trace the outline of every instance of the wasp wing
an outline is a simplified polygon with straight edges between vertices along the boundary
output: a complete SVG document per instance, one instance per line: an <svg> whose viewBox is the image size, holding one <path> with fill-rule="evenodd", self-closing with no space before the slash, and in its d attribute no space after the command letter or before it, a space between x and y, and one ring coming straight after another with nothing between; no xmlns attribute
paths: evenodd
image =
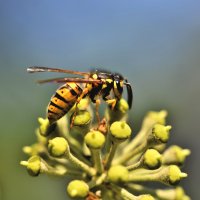
<svg viewBox="0 0 200 200"><path fill-rule="evenodd" d="M27 70L29 73L42 72L53 72L64 73L73 74L85 76L89 76L91 74L88 72L83 72L70 70L57 68L53 68L40 66L31 66L33 67L28 67Z"/></svg>
<svg viewBox="0 0 200 200"><path fill-rule="evenodd" d="M68 82L83 83L102 83L102 81L101 80L91 79L77 78L78 77L71 78L67 78L63 77L65 78L56 78L50 79L40 80L36 81L41 84L44 83L48 83L52 82L57 83L64 83Z"/></svg>

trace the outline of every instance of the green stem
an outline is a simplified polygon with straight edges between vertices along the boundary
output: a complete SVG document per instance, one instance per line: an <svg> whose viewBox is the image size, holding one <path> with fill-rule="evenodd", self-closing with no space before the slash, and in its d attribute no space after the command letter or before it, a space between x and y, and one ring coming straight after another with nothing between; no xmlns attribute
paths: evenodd
<svg viewBox="0 0 200 200"><path fill-rule="evenodd" d="M101 153L100 149L92 149L91 147L90 151L91 149L92 159L94 164L95 170L96 168L97 173L101 174L103 171L103 166L102 162Z"/></svg>
<svg viewBox="0 0 200 200"><path fill-rule="evenodd" d="M80 168L88 174L88 175L93 176L96 174L96 170L83 162L74 156L68 151L67 150L65 154L67 158L68 159L74 164L78 167Z"/></svg>
<svg viewBox="0 0 200 200"><path fill-rule="evenodd" d="M70 147L72 152L77 156L78 156L80 160L81 160L85 163L89 165L90 163L80 152L75 146L71 145ZM82 148L81 147L81 149L82 149ZM82 150L81 151L82 153Z"/></svg>
<svg viewBox="0 0 200 200"><path fill-rule="evenodd" d="M122 199L127 200L138 200L138 198L139 197L135 196L125 189L114 184L111 184L111 188L117 193L119 193L119 195L120 195Z"/></svg>
<svg viewBox="0 0 200 200"><path fill-rule="evenodd" d="M159 181L160 175L160 171L162 174L162 170L156 171L158 170L148 170L143 169L139 170L136 170L131 173L129 173L129 181L132 182L136 182L134 181L138 182L151 181Z"/></svg>
<svg viewBox="0 0 200 200"><path fill-rule="evenodd" d="M138 168L142 165L144 160L143 157L139 160L139 161L131 165L127 166L127 168L129 171L134 170Z"/></svg>
<svg viewBox="0 0 200 200"><path fill-rule="evenodd" d="M148 174L146 175L152 174L156 174L161 173L159 172L166 168L167 167L160 167L160 168L152 170L141 168L130 171L130 174L137 175L145 175Z"/></svg>
<svg viewBox="0 0 200 200"><path fill-rule="evenodd" d="M96 186L102 185L102 184L104 181L107 175L108 174L104 173L102 174L101 175L101 176L96 177L88 183L88 185L90 189Z"/></svg>
<svg viewBox="0 0 200 200"><path fill-rule="evenodd" d="M129 187L127 188L134 191L133 192L139 193L142 194L151 194L153 196L157 195L156 194L155 190L156 192L156 190L151 189L139 184L134 184L130 183L125 186Z"/></svg>
<svg viewBox="0 0 200 200"><path fill-rule="evenodd" d="M176 194L176 189L151 189L142 185L129 183L128 185L127 183L127 188L134 192L135 193L145 194L149 194L155 197L156 197L156 199L160 200L167 199L171 200L176 199L177 192Z"/></svg>
<svg viewBox="0 0 200 200"><path fill-rule="evenodd" d="M66 176L67 177L71 176L80 177L78 178L83 177L83 173L79 172L80 171L68 170L66 168L66 172L62 173L63 172L58 169L54 168L51 168L53 169L48 169L50 170L46 171L46 174L58 176Z"/></svg>
<svg viewBox="0 0 200 200"><path fill-rule="evenodd" d="M136 148L139 144L141 144L153 127L155 123L155 121L148 118L146 118L143 123L142 126L141 130L140 130L136 136L124 149L123 154L125 154Z"/></svg>
<svg viewBox="0 0 200 200"><path fill-rule="evenodd" d="M118 143L114 141L113 141L111 145L110 152L109 150L108 156L106 160L105 169L109 169L111 165L113 159L117 148L119 144L120 143Z"/></svg>
<svg viewBox="0 0 200 200"><path fill-rule="evenodd" d="M131 151L128 152L124 154L122 154L122 156L115 160L114 159L114 164L123 164L125 163L130 159L139 153L143 151L148 148L147 143L146 141L142 141L144 142Z"/></svg>

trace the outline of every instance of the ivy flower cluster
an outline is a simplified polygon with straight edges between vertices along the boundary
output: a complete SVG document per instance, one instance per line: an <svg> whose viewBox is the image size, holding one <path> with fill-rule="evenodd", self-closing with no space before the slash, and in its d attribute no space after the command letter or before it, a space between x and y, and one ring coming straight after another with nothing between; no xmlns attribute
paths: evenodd
<svg viewBox="0 0 200 200"><path fill-rule="evenodd" d="M104 117L99 124L95 123L95 114L94 110L91 106L88 99L82 99L78 106L78 110L71 129L70 126L71 121L75 108L72 108L69 113L54 124L50 125L48 119L38 118L39 126L36 130L37 142L29 146L25 146L23 150L30 158L25 161L21 161L20 164L25 167L31 176L37 176L41 174L46 174L54 176L58 176L67 180L65 186L67 195L66 199L108 200L190 200L181 187L177 185L182 179L187 177L187 174L181 171L183 165L186 158L190 153L190 149L184 149L176 145L167 147L166 145L170 137L171 126L166 124L167 111L163 110L157 112L151 111L146 114L142 123L140 130L136 135L127 122L128 116L128 103L122 98L113 111L108 106L105 110ZM166 187L154 188L146 182L158 182L165 185ZM155 185L159 187L159 183Z"/></svg>

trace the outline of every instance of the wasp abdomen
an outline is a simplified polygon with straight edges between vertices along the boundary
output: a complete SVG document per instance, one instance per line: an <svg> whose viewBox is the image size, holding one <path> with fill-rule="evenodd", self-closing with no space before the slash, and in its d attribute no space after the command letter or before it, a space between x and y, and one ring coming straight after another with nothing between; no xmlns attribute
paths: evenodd
<svg viewBox="0 0 200 200"><path fill-rule="evenodd" d="M66 83L66 84L62 86L56 91L55 95L53 95L49 104L48 107L47 115L50 122L51 123L55 122L56 121L65 115L73 106L76 102L82 91L81 87L76 83Z"/></svg>

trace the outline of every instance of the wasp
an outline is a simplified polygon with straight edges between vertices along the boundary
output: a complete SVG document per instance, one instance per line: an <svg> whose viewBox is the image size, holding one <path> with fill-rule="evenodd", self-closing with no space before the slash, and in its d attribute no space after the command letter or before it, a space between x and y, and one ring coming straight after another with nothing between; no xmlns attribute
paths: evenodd
<svg viewBox="0 0 200 200"><path fill-rule="evenodd" d="M76 71L65 69L44 67L40 66L27 67L27 71L31 73L40 72L53 72L64 73L76 75L80 77L66 77L49 79L43 80L39 80L38 83L47 83L51 82L58 83L65 83L60 87L58 88L53 96L52 96L47 109L47 117L51 125L52 124L62 117L75 105L77 106L81 99L88 97L90 98L92 102L96 104L96 114L99 123L101 118L99 117L98 108L100 104L100 100L101 98L110 105L111 108L114 109L119 100L122 98L123 88L125 84L127 91L129 109L131 108L133 96L132 92L132 88L128 80L124 78L121 74L117 73L112 73L108 71L100 70L93 70L89 72L84 72ZM73 126L73 121L76 114L76 109L74 115L72 119L71 126Z"/></svg>

